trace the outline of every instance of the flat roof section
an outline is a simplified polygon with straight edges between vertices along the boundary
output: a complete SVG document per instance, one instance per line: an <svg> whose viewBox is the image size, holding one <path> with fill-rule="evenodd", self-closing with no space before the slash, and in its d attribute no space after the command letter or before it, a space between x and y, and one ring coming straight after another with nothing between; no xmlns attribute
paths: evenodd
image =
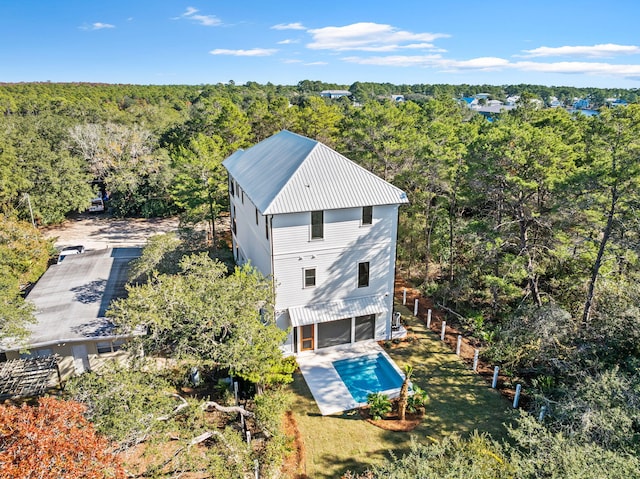
<svg viewBox="0 0 640 479"><path fill-rule="evenodd" d="M104 317L112 300L126 296L125 286L130 262L141 255L142 248L106 248L66 257L63 262L50 266L33 288L26 298L36 306L35 315L37 322L28 326L31 336L27 344L31 348L43 347L62 342L78 342L84 340L115 336L115 326ZM17 350L20 346L13 344L4 350Z"/></svg>

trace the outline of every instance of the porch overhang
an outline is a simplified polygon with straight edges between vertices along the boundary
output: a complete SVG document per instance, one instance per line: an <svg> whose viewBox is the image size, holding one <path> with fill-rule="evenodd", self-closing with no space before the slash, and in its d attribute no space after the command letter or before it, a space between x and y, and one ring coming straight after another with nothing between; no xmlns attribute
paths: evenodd
<svg viewBox="0 0 640 479"><path fill-rule="evenodd" d="M291 326L295 327L308 325L316 323L322 323L360 316L383 313L387 308L384 297L376 296L368 296L358 298L341 300L332 302L318 303L302 306L290 307L288 310L291 323Z"/></svg>

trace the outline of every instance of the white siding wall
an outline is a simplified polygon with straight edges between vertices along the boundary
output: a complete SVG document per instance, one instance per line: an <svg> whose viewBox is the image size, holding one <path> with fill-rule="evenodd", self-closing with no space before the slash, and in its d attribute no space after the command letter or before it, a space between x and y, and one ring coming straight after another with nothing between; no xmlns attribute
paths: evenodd
<svg viewBox="0 0 640 479"><path fill-rule="evenodd" d="M324 211L324 240L310 240L310 212L274 216L272 226L274 257L274 278L276 285L276 309L285 309L289 307L366 296L389 296L388 310L384 316L389 316L392 309L393 286L395 270L395 248L397 228L397 205L384 206L373 206L373 225L361 225L362 208ZM370 261L370 287L357 288L358 263ZM316 287L304 288L304 268L316 268ZM376 326L376 337L386 335L388 318L379 318Z"/></svg>
<svg viewBox="0 0 640 479"><path fill-rule="evenodd" d="M258 224L256 224L255 206L245 193L243 202L243 192L242 188L236 187L236 194L230 196L231 203L230 210L233 218L234 210L236 221L237 235L233 235L233 240L234 254L237 245L239 253L238 263L244 263L250 259L252 265L258 269L264 276L271 276L271 245L270 240L266 238L265 224L266 218L258 211Z"/></svg>

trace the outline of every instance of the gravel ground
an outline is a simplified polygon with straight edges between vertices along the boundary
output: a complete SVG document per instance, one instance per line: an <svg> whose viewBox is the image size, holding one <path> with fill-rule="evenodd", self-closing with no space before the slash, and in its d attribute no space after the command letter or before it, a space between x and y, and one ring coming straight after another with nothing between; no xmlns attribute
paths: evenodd
<svg viewBox="0 0 640 479"><path fill-rule="evenodd" d="M96 214L92 215L86 214L81 214L64 222L60 225L43 229L43 235L48 238L55 238L55 246L59 249L67 246L78 245L84 245L87 250L93 250L121 246L144 246L148 237L153 235L177 230L178 224L178 218L155 218L151 219L137 218L112 218L107 215Z"/></svg>

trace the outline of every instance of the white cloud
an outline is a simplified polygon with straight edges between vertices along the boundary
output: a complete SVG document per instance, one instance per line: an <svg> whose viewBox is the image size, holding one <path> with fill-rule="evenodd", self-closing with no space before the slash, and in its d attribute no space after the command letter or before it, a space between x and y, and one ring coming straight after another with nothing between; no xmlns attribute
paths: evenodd
<svg viewBox="0 0 640 479"><path fill-rule="evenodd" d="M305 66L323 66L328 64L327 62L319 61L315 61L317 62L312 62L304 63Z"/></svg>
<svg viewBox="0 0 640 479"><path fill-rule="evenodd" d="M550 63L526 61L511 62L505 59L496 57L481 57L465 60L447 59L438 54L430 55L396 55L365 57L357 56L343 57L342 60L346 62L367 65L395 67L417 67L432 68L445 72L515 70L533 72L563 74L573 74L599 76L612 76L630 79L640 78L640 65L632 64L619 64L591 62L548 62Z"/></svg>
<svg viewBox="0 0 640 479"><path fill-rule="evenodd" d="M271 27L271 29L280 30L306 30L306 26L305 28L301 23L297 22L293 23L283 24L278 24Z"/></svg>
<svg viewBox="0 0 640 479"><path fill-rule="evenodd" d="M640 65L634 64L619 64L588 62L554 62L550 63L528 62L517 62L512 64L512 67L524 71L533 71L547 73L582 74L593 75L618 76L628 78L640 76Z"/></svg>
<svg viewBox="0 0 640 479"><path fill-rule="evenodd" d="M353 50L379 52L384 51L392 51L405 48L418 48L425 49L434 48L432 43L435 39L450 37L446 34L430 33L414 33L397 29L390 25L364 22L338 27L327 27L308 30L314 40L307 45L309 49L344 51Z"/></svg>
<svg viewBox="0 0 640 479"><path fill-rule="evenodd" d="M288 64L293 64L302 63L302 61L297 59L287 59L283 60L283 63Z"/></svg>
<svg viewBox="0 0 640 479"><path fill-rule="evenodd" d="M213 55L220 55L243 56L271 56L278 51L275 49L271 49L255 48L247 50L240 49L236 50L228 49L215 49L208 52Z"/></svg>
<svg viewBox="0 0 640 479"><path fill-rule="evenodd" d="M109 29L116 28L115 25L106 23L98 22L96 22L90 25L84 25L80 27L78 27L82 30L94 30Z"/></svg>
<svg viewBox="0 0 640 479"><path fill-rule="evenodd" d="M279 44L284 44L282 45L291 44L299 43L299 41L297 40L290 39L287 39L277 42Z"/></svg>
<svg viewBox="0 0 640 479"><path fill-rule="evenodd" d="M187 19L204 26L217 26L222 24L220 19L213 15L204 15L198 14L199 10L193 7L187 7L186 11L178 17L173 17L174 20Z"/></svg>
<svg viewBox="0 0 640 479"><path fill-rule="evenodd" d="M622 45L610 44L600 44L589 46L572 46L550 47L544 46L530 50L524 50L525 55L515 55L529 58L534 57L567 56L595 58L612 57L622 55L627 55L640 54L640 47L632 45Z"/></svg>

